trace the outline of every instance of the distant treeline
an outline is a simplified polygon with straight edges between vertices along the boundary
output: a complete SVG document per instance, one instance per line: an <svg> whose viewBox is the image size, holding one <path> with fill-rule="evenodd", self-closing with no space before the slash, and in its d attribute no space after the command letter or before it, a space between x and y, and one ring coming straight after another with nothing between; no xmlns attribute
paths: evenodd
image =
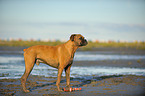
<svg viewBox="0 0 145 96"><path fill-rule="evenodd" d="M108 43L104 42L96 42L88 41L88 45L86 46L81 48L81 50L91 50L98 47L113 47L117 48L121 47L130 48L134 48L138 49L145 50L145 42L106 42ZM46 45L53 46L64 43L65 42L58 41L60 40L56 41L50 41L46 42L42 41L21 41L23 40L19 41L8 41L0 40L0 46L13 46L20 47L18 46L24 47L28 47L36 45Z"/></svg>

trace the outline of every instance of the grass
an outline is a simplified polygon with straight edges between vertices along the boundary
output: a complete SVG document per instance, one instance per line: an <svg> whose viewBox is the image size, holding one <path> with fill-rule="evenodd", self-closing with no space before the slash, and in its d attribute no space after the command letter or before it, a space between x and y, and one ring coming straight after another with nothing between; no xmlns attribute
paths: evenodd
<svg viewBox="0 0 145 96"><path fill-rule="evenodd" d="M134 48L142 50L145 50L145 42L129 42L125 43L127 42L120 43L122 42L117 42L103 43L102 42L100 43L96 42L88 41L88 45L84 47L81 48L81 50L90 50L94 48L103 47L113 47L117 48L121 47L128 48ZM65 42L56 41L52 42L52 41L47 42L39 41L5 41L1 40L0 42L0 46L11 46L20 47L18 46L24 47L28 47L36 45L46 45L53 46L58 45L63 43Z"/></svg>
<svg viewBox="0 0 145 96"><path fill-rule="evenodd" d="M36 45L45 45L54 46L60 44L64 43L63 42L57 41L53 42L49 42L37 41L0 41L0 46L15 46L15 47L19 46L24 47L28 47Z"/></svg>

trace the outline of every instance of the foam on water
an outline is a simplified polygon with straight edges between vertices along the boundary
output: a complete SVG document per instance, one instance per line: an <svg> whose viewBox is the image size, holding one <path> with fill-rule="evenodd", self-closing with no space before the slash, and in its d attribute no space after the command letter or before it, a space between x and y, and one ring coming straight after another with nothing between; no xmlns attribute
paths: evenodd
<svg viewBox="0 0 145 96"><path fill-rule="evenodd" d="M10 56L0 56L0 63L13 63L21 61L24 61L24 57L20 57L12 56L14 57Z"/></svg>
<svg viewBox="0 0 145 96"><path fill-rule="evenodd" d="M128 68L112 67L100 67L96 66L90 67L75 67L77 66L73 67L72 65L71 72L71 77L78 77L83 78L89 76L98 76L115 75L136 75L145 76L145 69L137 68ZM7 78L20 78L24 72L24 66L21 65L16 67L11 65L11 66L0 65L0 73L1 71L0 75L0 79ZM44 64L42 64L38 66L34 66L34 68L31 73L33 75L39 75L43 76L41 75L48 77L57 77L57 69L56 69ZM63 72L62 76L65 76L65 73ZM3 68L5 69L2 69Z"/></svg>
<svg viewBox="0 0 145 96"><path fill-rule="evenodd" d="M145 76L145 69L135 68L126 68L112 67L100 67L96 66L94 67L72 67L72 71L71 74L74 74L79 73L78 76L93 75L103 76L103 75L107 76L105 75L141 75Z"/></svg>

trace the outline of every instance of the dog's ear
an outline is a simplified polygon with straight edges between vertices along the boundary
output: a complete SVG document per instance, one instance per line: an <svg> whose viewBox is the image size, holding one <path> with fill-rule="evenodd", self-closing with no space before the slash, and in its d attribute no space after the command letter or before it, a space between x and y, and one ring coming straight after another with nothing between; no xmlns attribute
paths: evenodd
<svg viewBox="0 0 145 96"><path fill-rule="evenodd" d="M76 34L72 34L70 38L71 41L74 41L74 36L75 38Z"/></svg>

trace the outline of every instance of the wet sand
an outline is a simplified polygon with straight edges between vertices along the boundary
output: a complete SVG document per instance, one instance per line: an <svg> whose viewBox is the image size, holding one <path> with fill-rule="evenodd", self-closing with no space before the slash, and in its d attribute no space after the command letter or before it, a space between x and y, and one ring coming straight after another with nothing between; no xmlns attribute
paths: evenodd
<svg viewBox="0 0 145 96"><path fill-rule="evenodd" d="M58 92L55 84L57 78L55 77L50 77L38 76L30 75L27 80L27 88L32 91L28 93L24 93L22 90L21 86L20 79L4 79L0 80L0 96L75 96L102 96L145 96L145 76L124 75L115 75L98 77L93 75L91 76L93 79L71 78L71 86L74 87L81 87L82 89L81 91L65 92ZM145 60L138 59L140 60L113 60L93 61L75 61L73 62L73 66L99 66L118 67L124 67L141 68L145 68ZM110 49L112 48L106 49L97 49L95 50L102 51L107 51L112 50L116 53L123 54L134 54L145 55L145 51L143 50L129 49L118 49L120 48ZM9 50L14 51L18 50L20 51L24 48L22 47L0 47L0 50L3 51L7 51ZM60 87L61 85L61 88L65 87L66 83L65 77L62 77Z"/></svg>
<svg viewBox="0 0 145 96"><path fill-rule="evenodd" d="M96 77L92 77L95 79L91 80L87 80L76 78L71 78L71 86L74 87L81 87L82 89L81 91L65 92L58 92L55 84L56 82L56 78L54 77L33 76L32 75L28 77L27 84L27 88L32 91L28 93L24 93L22 90L19 79L6 79L0 80L0 96L8 96L6 95L15 96L55 96L88 96L93 96L97 95L98 96L102 96L106 95L107 96L144 96L145 90L145 77L141 76L134 76L130 75L126 76L110 76ZM66 81L64 77L62 77L61 84L61 88L65 87L65 83Z"/></svg>
<svg viewBox="0 0 145 96"><path fill-rule="evenodd" d="M108 67L119 67L123 68L121 67L135 68L145 68L145 59L139 59L137 60L105 60L91 61L74 61L73 66L87 66L85 67L90 66L88 67L96 66L105 67L103 66Z"/></svg>

